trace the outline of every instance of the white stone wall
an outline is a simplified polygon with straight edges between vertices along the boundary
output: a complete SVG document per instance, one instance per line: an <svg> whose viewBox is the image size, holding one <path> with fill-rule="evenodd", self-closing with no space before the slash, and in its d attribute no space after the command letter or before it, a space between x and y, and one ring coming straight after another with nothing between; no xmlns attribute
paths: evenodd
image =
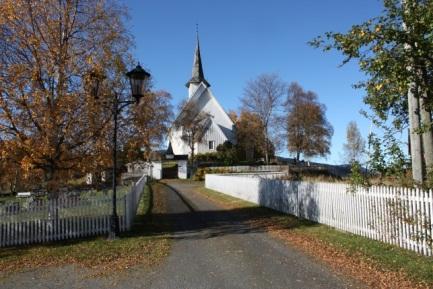
<svg viewBox="0 0 433 289"><path fill-rule="evenodd" d="M187 161L185 160L179 160L178 162L177 160L178 168L178 178L181 179L187 179L187 169L188 171Z"/></svg>
<svg viewBox="0 0 433 289"><path fill-rule="evenodd" d="M205 179L205 184L206 188L212 189L237 198L251 202L257 204L261 204L260 197L260 184L261 178L258 177L258 174L244 174L239 174L222 175L212 174L206 174ZM270 173L260 173L260 176L266 176L271 179L277 177L285 175L285 173L272 172Z"/></svg>
<svg viewBox="0 0 433 289"><path fill-rule="evenodd" d="M152 173L152 178L159 180L162 179L162 162L152 162L152 170L151 175Z"/></svg>

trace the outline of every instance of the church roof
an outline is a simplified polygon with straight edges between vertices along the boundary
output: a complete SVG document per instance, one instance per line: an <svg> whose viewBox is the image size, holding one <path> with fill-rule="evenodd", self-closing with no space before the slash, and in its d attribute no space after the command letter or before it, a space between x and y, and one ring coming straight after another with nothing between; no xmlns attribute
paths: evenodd
<svg viewBox="0 0 433 289"><path fill-rule="evenodd" d="M192 71L192 76L190 80L186 83L186 87L189 87L191 83L195 83L198 84L202 82L208 87L210 87L210 85L205 78L204 75L201 58L200 51L200 47L198 35L197 33L197 46L196 46L194 59Z"/></svg>

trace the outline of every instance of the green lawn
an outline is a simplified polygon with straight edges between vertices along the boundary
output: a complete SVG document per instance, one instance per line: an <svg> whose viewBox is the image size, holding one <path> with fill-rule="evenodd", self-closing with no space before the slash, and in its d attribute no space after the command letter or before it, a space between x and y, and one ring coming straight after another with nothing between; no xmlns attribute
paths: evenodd
<svg viewBox="0 0 433 289"><path fill-rule="evenodd" d="M414 252L363 237L340 231L327 226L300 220L295 217L277 212L273 210L257 206L257 205L202 187L200 191L211 199L230 208L256 208L250 211L257 215L267 215L268 223L271 222L289 230L295 234L312 238L339 250L348 256L356 256L378 268L395 272L404 272L409 279L413 281L425 284L430 288L433 288L433 258L422 256Z"/></svg>
<svg viewBox="0 0 433 289"><path fill-rule="evenodd" d="M3 203L14 201L18 199L20 199L15 197L16 196L6 195L0 194L0 204Z"/></svg>

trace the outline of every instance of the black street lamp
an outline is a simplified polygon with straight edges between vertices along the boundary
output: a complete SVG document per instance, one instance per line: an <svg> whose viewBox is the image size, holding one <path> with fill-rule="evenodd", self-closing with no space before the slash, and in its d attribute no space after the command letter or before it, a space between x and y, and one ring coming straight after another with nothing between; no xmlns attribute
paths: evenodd
<svg viewBox="0 0 433 289"><path fill-rule="evenodd" d="M119 222L119 218L117 212L117 181L116 177L117 173L117 140L118 120L118 116L124 108L131 104L139 104L140 99L145 95L146 81L151 75L147 72L138 64L135 68L127 73L126 74L130 81L132 96L135 100L120 100L118 95L114 93L114 97L112 111L114 126L112 143L113 147L112 154L112 160L113 164L112 171L112 188L113 192L112 197L112 214L110 218L110 226L109 239L115 239L118 235L120 231ZM93 77L93 82L91 88L95 98L98 98L98 92L100 85L101 77Z"/></svg>
<svg viewBox="0 0 433 289"><path fill-rule="evenodd" d="M150 74L147 72L138 64L134 69L127 73L126 72L126 76L130 79L130 81L132 96L136 99L137 104L138 103L140 99L144 96L146 80L150 77Z"/></svg>

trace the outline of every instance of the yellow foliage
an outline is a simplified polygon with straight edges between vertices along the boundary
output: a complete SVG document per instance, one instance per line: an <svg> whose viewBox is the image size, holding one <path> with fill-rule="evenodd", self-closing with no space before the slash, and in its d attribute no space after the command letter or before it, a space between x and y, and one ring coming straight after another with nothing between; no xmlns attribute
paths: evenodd
<svg viewBox="0 0 433 289"><path fill-rule="evenodd" d="M42 172L52 188L57 183L66 182L71 172L82 172L93 169L101 164L108 165L109 156L107 148L101 144L107 143L111 126L110 120L111 116L109 103L96 103L90 93L88 82L88 73L95 70L108 76L101 88L101 95L113 97L112 88L122 92L125 71L119 70L119 62L125 67L130 66L130 54L131 40L122 23L124 12L117 4L108 1L86 0L78 0L77 5L55 0L34 1L20 0L2 0L0 4L0 25L5 29L0 29L0 98L0 140L5 139L11 140L0 142L0 156L6 158L18 168L29 175Z"/></svg>
<svg viewBox="0 0 433 289"><path fill-rule="evenodd" d="M376 85L375 88L377 90L382 90L380 89L384 86L382 85L384 84L380 83Z"/></svg>

